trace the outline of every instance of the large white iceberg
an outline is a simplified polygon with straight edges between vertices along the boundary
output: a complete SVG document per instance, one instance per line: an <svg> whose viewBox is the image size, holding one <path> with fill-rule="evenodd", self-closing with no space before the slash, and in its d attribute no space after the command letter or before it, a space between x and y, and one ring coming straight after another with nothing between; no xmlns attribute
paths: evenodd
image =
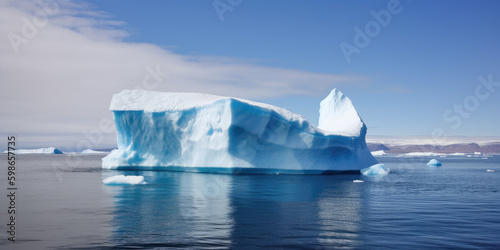
<svg viewBox="0 0 500 250"><path fill-rule="evenodd" d="M339 91L335 89L321 102L319 126L315 127L301 116L284 109L266 104L235 98L196 93L170 93L139 90L125 90L113 96L110 107L113 112L118 135L118 149L113 151L102 160L103 169L144 169L226 173L319 174L349 172L355 172L378 163L367 148L365 141L366 127L354 108L350 100Z"/></svg>

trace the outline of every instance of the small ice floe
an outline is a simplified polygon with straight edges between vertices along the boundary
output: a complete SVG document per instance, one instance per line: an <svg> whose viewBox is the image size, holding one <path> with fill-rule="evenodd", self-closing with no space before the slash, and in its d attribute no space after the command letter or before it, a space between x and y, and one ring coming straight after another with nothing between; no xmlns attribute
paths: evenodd
<svg viewBox="0 0 500 250"><path fill-rule="evenodd" d="M377 164L370 167L362 169L361 170L360 172L364 175L387 175L390 171L390 169L385 167L383 164Z"/></svg>
<svg viewBox="0 0 500 250"><path fill-rule="evenodd" d="M488 172L495 172L495 170L489 169L485 170Z"/></svg>
<svg viewBox="0 0 500 250"><path fill-rule="evenodd" d="M442 166L441 162L437 161L436 159L432 159L426 164L429 166Z"/></svg>
<svg viewBox="0 0 500 250"><path fill-rule="evenodd" d="M362 183L365 181L361 180L353 180L354 183Z"/></svg>
<svg viewBox="0 0 500 250"><path fill-rule="evenodd" d="M103 183L107 185L131 185L144 184L148 184L144 181L144 177L142 176L129 176L121 175L117 175L115 176L109 177L103 180Z"/></svg>

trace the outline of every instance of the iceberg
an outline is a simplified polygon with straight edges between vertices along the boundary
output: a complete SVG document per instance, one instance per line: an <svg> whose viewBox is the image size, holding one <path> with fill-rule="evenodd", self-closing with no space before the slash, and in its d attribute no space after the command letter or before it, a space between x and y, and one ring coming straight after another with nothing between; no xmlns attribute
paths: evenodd
<svg viewBox="0 0 500 250"><path fill-rule="evenodd" d="M362 169L378 163L368 149L365 140L367 128L355 110L350 100L335 88L320 104L319 126L315 127L302 116L275 106L242 99L198 93L160 92L140 90L126 90L114 95L110 105L117 131L117 142L118 148L102 159L102 168L110 169L169 170L177 171L208 172L238 174L311 174L358 173Z"/></svg>
<svg viewBox="0 0 500 250"><path fill-rule="evenodd" d="M90 149L86 149L82 151L81 154L109 154L109 150L108 152L104 151L98 151Z"/></svg>
<svg viewBox="0 0 500 250"><path fill-rule="evenodd" d="M364 175L387 175L390 171L390 169L386 167L382 164L376 164L367 168L361 169L361 173Z"/></svg>
<svg viewBox="0 0 500 250"><path fill-rule="evenodd" d="M103 183L107 185L131 185L144 184L148 184L144 181L144 177L142 176L131 176L119 175L115 175L117 176L112 176L107 178L103 180Z"/></svg>
<svg viewBox="0 0 500 250"><path fill-rule="evenodd" d="M442 165L441 162L440 162L435 159L431 159L427 164L429 166L440 166Z"/></svg>
<svg viewBox="0 0 500 250"><path fill-rule="evenodd" d="M49 148L31 149L19 149L14 152L17 154L63 154L63 152L58 149L54 147L47 147ZM7 153L7 151L6 151L2 153Z"/></svg>
<svg viewBox="0 0 500 250"><path fill-rule="evenodd" d="M385 155L387 154L383 151L385 150L380 150L371 152L373 154L371 155L378 156Z"/></svg>

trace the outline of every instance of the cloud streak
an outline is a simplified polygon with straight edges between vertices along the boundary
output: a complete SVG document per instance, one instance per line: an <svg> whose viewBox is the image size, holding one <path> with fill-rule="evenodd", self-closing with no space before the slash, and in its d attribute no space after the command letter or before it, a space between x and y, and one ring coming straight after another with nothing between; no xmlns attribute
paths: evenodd
<svg viewBox="0 0 500 250"><path fill-rule="evenodd" d="M41 1L46 4L57 4L57 11L50 15L45 25L36 26L37 33L25 43L19 44L17 54L7 35L13 33L23 37L23 26L26 20L43 22L37 15L44 6L37 1L30 2L6 1L0 3L0 50L0 80L2 87L0 94L0 130L2 134L15 133L19 134L30 133L29 140L33 146L52 146L50 140L43 142L32 135L37 134L45 140L48 134L59 133L64 139L57 138L58 143L65 142L61 147L71 147L84 136L74 136L84 129L96 128L103 118L111 118L108 106L112 95L124 89L143 88L146 77L148 86L158 91L200 92L254 99L271 98L292 95L304 95L311 96L322 95L334 87L356 84L361 79L352 76L321 74L281 68L265 67L230 58L217 58L202 56L189 56L177 54L153 44L125 42L121 39L130 35L124 28L125 23L110 19L109 14L94 10L87 4L80 4L70 1ZM115 145L114 133L105 134L101 147L111 147ZM158 72L151 74L151 69Z"/></svg>

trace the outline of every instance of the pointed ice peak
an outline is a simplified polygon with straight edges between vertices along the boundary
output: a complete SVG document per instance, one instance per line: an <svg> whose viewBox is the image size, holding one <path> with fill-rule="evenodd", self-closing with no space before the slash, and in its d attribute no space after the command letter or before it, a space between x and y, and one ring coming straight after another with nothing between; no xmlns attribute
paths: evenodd
<svg viewBox="0 0 500 250"><path fill-rule="evenodd" d="M333 89L329 95L320 103L320 114L318 128L332 134L335 134L349 136L360 136L364 124L352 104L349 98L337 89Z"/></svg>

